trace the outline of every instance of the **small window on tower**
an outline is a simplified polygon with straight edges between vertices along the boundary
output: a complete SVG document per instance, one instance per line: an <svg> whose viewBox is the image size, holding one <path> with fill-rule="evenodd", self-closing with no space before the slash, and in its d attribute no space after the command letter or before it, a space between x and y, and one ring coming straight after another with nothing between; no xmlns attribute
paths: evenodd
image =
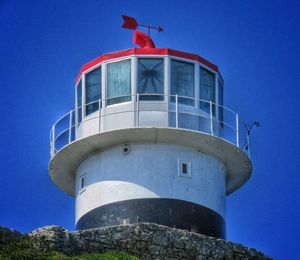
<svg viewBox="0 0 300 260"><path fill-rule="evenodd" d="M190 161L180 160L179 158L178 163L178 176L182 177L191 178L191 163Z"/></svg>
<svg viewBox="0 0 300 260"><path fill-rule="evenodd" d="M80 178L80 191L81 193L84 189L85 191L86 185L86 179L85 175L82 175Z"/></svg>
<svg viewBox="0 0 300 260"><path fill-rule="evenodd" d="M188 164L184 162L185 163L182 163L181 167L182 167L181 171L183 172L181 173L185 175L188 174Z"/></svg>

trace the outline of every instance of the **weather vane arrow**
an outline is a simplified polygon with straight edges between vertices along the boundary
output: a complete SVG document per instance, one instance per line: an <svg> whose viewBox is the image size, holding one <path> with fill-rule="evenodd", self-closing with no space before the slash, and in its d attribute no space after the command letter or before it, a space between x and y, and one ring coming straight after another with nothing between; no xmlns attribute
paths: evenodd
<svg viewBox="0 0 300 260"><path fill-rule="evenodd" d="M122 28L131 29L131 30L135 30L138 26L148 28L148 35L150 35L150 30L153 29L158 30L158 32L162 32L163 30L164 29L160 26L155 27L155 26L139 24L138 23L135 18L124 15L122 15L122 17L124 21Z"/></svg>

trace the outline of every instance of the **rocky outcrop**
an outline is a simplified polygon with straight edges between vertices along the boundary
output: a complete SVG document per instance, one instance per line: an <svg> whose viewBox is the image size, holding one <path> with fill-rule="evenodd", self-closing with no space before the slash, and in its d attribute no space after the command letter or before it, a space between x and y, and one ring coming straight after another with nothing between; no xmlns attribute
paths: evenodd
<svg viewBox="0 0 300 260"><path fill-rule="evenodd" d="M108 227L71 232L63 228L56 226L48 226L34 230L34 231L28 235L40 242L36 246L40 247L43 251L53 250L64 253L68 255L77 255L83 253L92 253L110 251L122 251L132 255L136 255L142 259L198 259L272 259L258 250L227 241L190 232L153 224L145 223L134 224Z"/></svg>

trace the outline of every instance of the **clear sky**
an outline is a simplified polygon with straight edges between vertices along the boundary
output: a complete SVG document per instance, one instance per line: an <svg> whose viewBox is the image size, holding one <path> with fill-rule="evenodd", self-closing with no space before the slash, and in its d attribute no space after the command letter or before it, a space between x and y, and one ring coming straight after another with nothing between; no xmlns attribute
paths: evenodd
<svg viewBox="0 0 300 260"><path fill-rule="evenodd" d="M227 238L251 247L255 247L278 259L294 259L299 250L300 217L299 126L300 79L299 75L300 45L300 6L299 1L254 0L250 1L233 0L227 1L141 1L77 1L33 1L0 0L0 109L1 113L0 134L0 179L2 195L0 203L0 224L24 232L29 232L38 227L55 224L74 231L74 199L66 195L53 184L48 176L49 146L49 133L51 126L60 116L74 107L74 84L76 75L83 64L104 53L133 47L131 31L120 28L123 14L136 17L140 22L161 25L166 31L152 34L157 47L166 47L196 53L218 65L225 81L225 105L238 112L245 122L259 121L262 127L252 132L252 150L253 172L252 177L244 187L227 198Z"/></svg>

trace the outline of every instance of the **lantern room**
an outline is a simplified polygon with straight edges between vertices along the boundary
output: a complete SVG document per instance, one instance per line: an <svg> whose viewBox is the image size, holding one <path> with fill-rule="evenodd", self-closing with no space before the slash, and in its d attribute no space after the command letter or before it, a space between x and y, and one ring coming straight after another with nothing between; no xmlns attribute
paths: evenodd
<svg viewBox="0 0 300 260"><path fill-rule="evenodd" d="M223 81L217 66L197 55L164 48L145 48L141 49L132 49L120 51L103 55L83 66L76 80L76 123L78 127L76 131L76 139L101 131L132 127L136 125L141 126L174 127L186 128L191 130L209 132L214 131L215 135L222 136L223 108ZM181 114L176 119L176 109ZM215 119L211 126L211 117Z"/></svg>

